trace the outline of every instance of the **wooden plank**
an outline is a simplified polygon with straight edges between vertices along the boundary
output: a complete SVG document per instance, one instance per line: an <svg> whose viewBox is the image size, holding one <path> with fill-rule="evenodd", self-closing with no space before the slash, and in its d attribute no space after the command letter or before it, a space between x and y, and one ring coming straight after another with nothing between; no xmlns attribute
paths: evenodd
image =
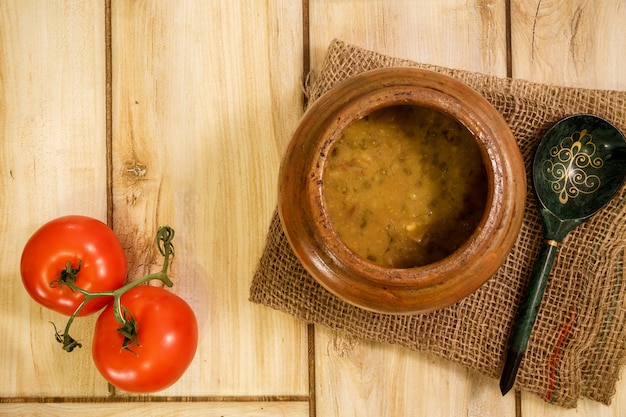
<svg viewBox="0 0 626 417"><path fill-rule="evenodd" d="M207 403L201 402L191 403L185 402L179 403L169 402L167 403L71 403L49 404L0 404L0 416L56 417L77 416L85 415L85 410L89 409L89 415L95 417L112 417L129 414L130 409L133 417L148 417L158 415L173 417L197 416L212 417L308 417L308 402L300 402L212 402Z"/></svg>
<svg viewBox="0 0 626 417"><path fill-rule="evenodd" d="M480 416L515 416L515 399L513 395L502 398L497 381L469 372L462 366L438 359L424 353L412 352L402 348L354 340L319 326L316 330L316 360L317 412L320 416L342 415L423 416L471 415ZM357 8L353 3L329 0L310 2L310 22L311 66L315 77L330 41L334 38L385 54L423 62L503 76L507 75L506 54L506 17L505 2L483 1L468 2L451 0L426 2L398 1L374 1L359 3Z"/></svg>
<svg viewBox="0 0 626 417"><path fill-rule="evenodd" d="M263 8L255 1L226 1L140 2L114 1L112 6L113 102L113 203L114 227L128 250L131 280L161 265L152 242L158 226L167 223L176 230L176 255L171 274L175 284L173 291L185 298L197 313L200 330L199 352L186 375L163 395L308 395L306 326L287 315L248 302L249 287L276 201L276 180L280 154L301 114L301 5L272 3Z"/></svg>
<svg viewBox="0 0 626 417"><path fill-rule="evenodd" d="M513 75L518 78L559 85L574 87L626 90L626 77L623 70L626 39L623 23L626 11L620 2L599 3L580 0L565 2L555 0L540 0L526 1L516 0L512 2L512 27Z"/></svg>
<svg viewBox="0 0 626 417"><path fill-rule="evenodd" d="M496 381L467 370L462 366L427 354L410 351L401 347L391 346L356 339L345 334L318 327L316 334L317 384L317 411L319 416L361 416L366 415L389 416L455 416L459 415L480 416L515 416L513 395L502 399Z"/></svg>
<svg viewBox="0 0 626 417"><path fill-rule="evenodd" d="M457 0L422 1L405 0L385 1L369 1L356 7L354 3L342 1L310 1L310 22L311 66L313 70L318 68L331 41L336 38L363 48L375 50L390 55L427 63L502 76L506 76L506 9L504 1L484 0L463 1Z"/></svg>
<svg viewBox="0 0 626 417"><path fill-rule="evenodd" d="M107 194L105 136L104 8L101 1L92 0L80 2L6 0L0 6L0 170L0 241L3 249L0 258L0 279L4 284L0 297L0 363L3 377L0 381L0 396L48 395L52 396L97 395L107 393L107 387L96 374L88 348L70 354L64 353L54 339L54 332L49 320L63 326L66 318L42 308L29 298L22 286L19 273L21 251L25 242L38 227L50 219L67 214L82 214L106 220L106 198ZM88 346L93 322L92 317L79 320L73 334Z"/></svg>
<svg viewBox="0 0 626 417"><path fill-rule="evenodd" d="M592 2L581 0L574 0L567 2L553 0L517 1L512 2L512 67L514 77L549 84L588 88L626 90L626 74L623 70L626 60L623 52L626 48L626 32L623 23L626 18L626 9L618 2ZM626 406L626 370L622 370L622 377L610 407L588 400L579 401L577 409L567 410L549 405L534 395L523 394L522 415L566 416L583 415L623 417Z"/></svg>

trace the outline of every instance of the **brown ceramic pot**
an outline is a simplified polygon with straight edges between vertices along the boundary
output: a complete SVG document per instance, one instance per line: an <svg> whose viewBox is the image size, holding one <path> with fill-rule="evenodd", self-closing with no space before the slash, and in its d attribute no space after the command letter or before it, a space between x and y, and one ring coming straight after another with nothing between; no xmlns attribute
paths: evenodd
<svg viewBox="0 0 626 417"><path fill-rule="evenodd" d="M305 268L321 285L341 299L366 309L384 313L410 313L427 312L448 306L471 294L490 278L501 265L515 242L521 226L525 204L526 180L524 164L517 144L502 116L480 94L458 81L438 73L412 68L388 68L362 73L339 84L313 103L306 112L292 138L281 165L279 177L279 213L286 236L297 257ZM324 170L329 150L349 123L378 109L395 105L417 105L437 110L461 122L474 136L480 148L488 179L487 205L480 224L464 245L442 260L420 267L397 269L377 265L354 254L338 237L332 228L326 212L324 200Z"/></svg>

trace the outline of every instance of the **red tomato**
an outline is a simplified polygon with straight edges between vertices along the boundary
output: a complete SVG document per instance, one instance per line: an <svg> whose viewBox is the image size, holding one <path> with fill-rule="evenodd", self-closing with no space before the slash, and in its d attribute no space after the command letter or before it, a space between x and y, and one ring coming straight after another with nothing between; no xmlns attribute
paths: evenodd
<svg viewBox="0 0 626 417"><path fill-rule="evenodd" d="M24 247L21 259L21 274L23 283L30 296L41 305L66 315L71 315L84 299L83 295L57 283L51 286L52 281L57 280L69 261L74 269L79 268L79 260L82 262L74 284L78 287L90 292L96 292L114 290L122 286L126 278L127 266L124 250L114 232L105 224L98 220L89 217L73 215L55 219L45 224L33 234ZM108 296L91 299L78 315L83 316L99 311L111 300Z"/></svg>
<svg viewBox="0 0 626 417"><path fill-rule="evenodd" d="M196 317L192 309L184 300L167 290L159 287L141 285L128 290L121 298L121 304L135 321L138 335L137 345L129 346L131 351L122 348L125 337L117 331L121 327L114 317L112 303L102 312L96 323L92 348L92 354L96 367L106 380L115 386L127 392L146 393L163 390L177 381L189 366L195 354L198 342L198 330Z"/></svg>

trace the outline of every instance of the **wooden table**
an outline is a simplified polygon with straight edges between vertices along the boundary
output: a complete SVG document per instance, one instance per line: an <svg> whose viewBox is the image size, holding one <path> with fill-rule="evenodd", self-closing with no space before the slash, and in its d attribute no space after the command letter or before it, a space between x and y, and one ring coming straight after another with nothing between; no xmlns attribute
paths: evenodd
<svg viewBox="0 0 626 417"><path fill-rule="evenodd" d="M0 1L0 242L2 249L0 260L0 415L80 416L88 409L91 416L126 415L303 416L626 416L626 383L621 381L611 407L582 400L576 410L564 410L525 393L500 396L498 381L475 374L458 365L401 348L355 340L322 327L306 325L285 314L248 302L249 287L276 201L276 181L280 157L303 111L303 84L309 73L313 81L332 38L391 55L439 65L566 86L626 90L626 7L618 1L497 0L302 0L256 1L4 0ZM89 344L95 317L80 319L74 331L88 347L72 354L63 353L54 341L50 320L62 324L65 318L37 306L24 291L19 277L19 261L24 241L45 221L72 212L106 220L118 234L128 254L131 280L160 266L151 245L157 226L167 223L176 230L177 257L172 268L175 292L187 299L197 313L201 333L198 353L188 372L169 390L150 396L127 395L111 389L92 365Z"/></svg>

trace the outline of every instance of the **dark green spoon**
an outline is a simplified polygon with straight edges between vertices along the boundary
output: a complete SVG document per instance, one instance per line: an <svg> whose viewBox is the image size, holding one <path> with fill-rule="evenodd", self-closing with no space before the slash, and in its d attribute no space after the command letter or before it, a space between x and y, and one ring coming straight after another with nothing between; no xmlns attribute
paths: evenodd
<svg viewBox="0 0 626 417"><path fill-rule="evenodd" d="M626 142L622 133L608 121L592 115L574 115L561 120L551 127L542 139L536 151L532 169L533 183L543 225L545 241L542 245L531 276L526 297L520 308L500 382L500 388L503 396L512 388L532 330L546 285L556 256L558 246L569 232L596 213L609 202L622 186L626 175Z"/></svg>

